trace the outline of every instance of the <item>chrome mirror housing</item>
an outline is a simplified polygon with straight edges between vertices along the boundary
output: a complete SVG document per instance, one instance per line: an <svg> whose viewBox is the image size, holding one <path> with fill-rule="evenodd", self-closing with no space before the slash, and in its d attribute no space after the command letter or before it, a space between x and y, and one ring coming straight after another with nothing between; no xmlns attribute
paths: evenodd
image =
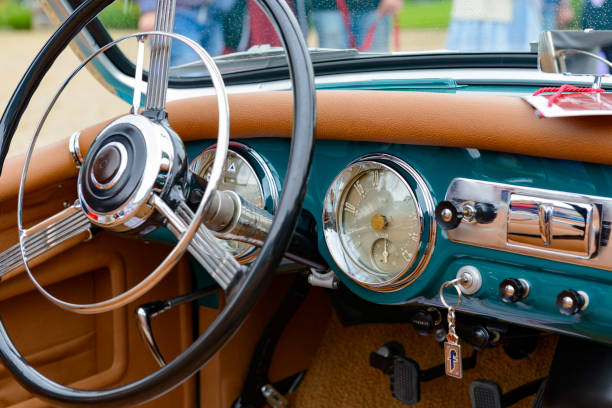
<svg viewBox="0 0 612 408"><path fill-rule="evenodd" d="M541 35L538 48L538 66L540 71L548 73L558 73L578 75L592 75L599 78L612 72L612 64L608 55L612 46L612 30L567 30L545 31Z"/></svg>

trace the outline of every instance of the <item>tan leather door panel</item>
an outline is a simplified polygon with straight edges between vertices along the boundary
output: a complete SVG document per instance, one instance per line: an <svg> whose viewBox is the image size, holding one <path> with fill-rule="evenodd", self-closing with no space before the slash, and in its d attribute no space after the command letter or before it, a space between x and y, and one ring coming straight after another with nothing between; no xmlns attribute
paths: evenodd
<svg viewBox="0 0 612 408"><path fill-rule="evenodd" d="M43 373L58 382L84 388L106 388L137 379L156 369L156 364L146 349L137 331L133 315L135 307L148 301L164 299L188 292L191 286L189 264L183 260L173 272L148 294L136 303L115 311L96 315L79 315L60 309L41 296L23 273L0 283L0 314L19 350ZM154 269L168 251L168 246L101 234L91 241L80 245L35 268L34 272L53 294L65 300L76 302L91 302L103 300L132 286ZM190 306L174 309L155 319L153 327L163 353L169 360L192 342L192 315ZM9 372L0 366L0 406L34 407L46 405L35 399L12 379ZM189 407L195 405L195 383L191 380L165 396L148 404L153 407Z"/></svg>

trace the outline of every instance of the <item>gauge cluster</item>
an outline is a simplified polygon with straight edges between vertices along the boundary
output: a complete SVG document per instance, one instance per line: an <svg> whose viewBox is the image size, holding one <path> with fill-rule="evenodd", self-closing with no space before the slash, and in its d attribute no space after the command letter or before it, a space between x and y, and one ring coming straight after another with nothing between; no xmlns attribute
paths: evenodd
<svg viewBox="0 0 612 408"><path fill-rule="evenodd" d="M256 151L241 143L231 142L228 151L227 157L219 185L219 190L227 190L235 192L252 204L273 214L279 197L276 179L266 161ZM216 150L215 146L211 146L196 157L189 166L189 185L197 185L203 188L210 178ZM247 263L253 260L257 254L257 248L245 242L224 240L219 239L220 243L242 263Z"/></svg>
<svg viewBox="0 0 612 408"><path fill-rule="evenodd" d="M609 263L611 222L612 171L606 166L551 160L479 150L321 140L317 142L309 183L297 232L291 244L300 256L289 259L305 265L304 259L318 258L317 265L307 264L319 274L317 284L332 288L339 281L355 294L370 302L382 304L402 304L410 301L439 307L439 288L442 283L457 278L462 270L473 270L474 291L464 287L461 311L544 329L587 336L603 340L612 338L612 327L600 323L602 315L612 320L612 303L607 295L612 287ZM252 204L273 213L286 169L290 140L259 138L231 144L220 187L235 192ZM215 150L203 142L189 145L191 184L206 185ZM257 256L257 249L248 243L223 241L241 263L248 263Z"/></svg>
<svg viewBox="0 0 612 408"><path fill-rule="evenodd" d="M433 199L422 177L407 163L391 155L366 155L348 165L333 181L325 197L323 215L324 236L331 255L338 266L348 276L359 284L375 291L393 291L407 286L421 274L430 259L435 241L436 230L432 216L434 207Z"/></svg>

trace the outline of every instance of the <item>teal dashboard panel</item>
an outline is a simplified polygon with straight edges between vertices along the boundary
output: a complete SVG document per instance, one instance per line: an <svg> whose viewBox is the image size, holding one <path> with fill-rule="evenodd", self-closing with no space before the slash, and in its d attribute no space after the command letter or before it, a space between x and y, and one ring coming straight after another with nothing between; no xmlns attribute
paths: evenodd
<svg viewBox="0 0 612 408"><path fill-rule="evenodd" d="M449 241L447 232L438 227L433 253L425 270L412 284L399 290L388 292L377 292L357 284L335 265L323 235L322 213L325 195L336 176L354 160L371 153L380 153L392 155L404 161L414 168L425 181L436 204L443 200L450 184L457 177L489 182L612 198L612 168L608 166L468 149L340 141L318 141L315 148L307 195L302 208L317 220L318 247L322 255L341 281L355 293L368 301L384 304L402 304L412 302L440 306L439 289L443 282L453 279L461 266L470 265L477 267L482 276L482 286L475 294L464 297L459 311L495 318L527 326L591 338L612 344L612 271ZM239 140L259 153L268 163L282 190L290 145L287 139L256 138ZM580 313L570 316L560 314L556 304L557 294L568 289L586 292L589 299L588 307ZM515 303L503 303L497 292L501 281L508 278L523 279L529 282L529 296ZM187 150L190 160L211 145L212 141L188 142ZM449 302L457 300L449 291Z"/></svg>

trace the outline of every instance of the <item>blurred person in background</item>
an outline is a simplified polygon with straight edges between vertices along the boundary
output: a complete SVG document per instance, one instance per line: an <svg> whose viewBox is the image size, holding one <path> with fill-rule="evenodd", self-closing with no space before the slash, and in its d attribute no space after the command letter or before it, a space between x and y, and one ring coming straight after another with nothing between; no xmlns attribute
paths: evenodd
<svg viewBox="0 0 612 408"><path fill-rule="evenodd" d="M612 30L612 0L586 0L584 4L583 13L583 29L606 30ZM601 49L603 55L608 61L612 61L612 46L608 46Z"/></svg>
<svg viewBox="0 0 612 408"><path fill-rule="evenodd" d="M222 54L224 50L223 19L232 7L235 0L177 0L174 27L174 32L192 39L197 42L212 56L216 56ZM170 66L180 65L198 60L197 56L193 50L181 42L173 40L170 61ZM154 27L156 0L138 0L141 14L138 24L139 31L151 31Z"/></svg>
<svg viewBox="0 0 612 408"><path fill-rule="evenodd" d="M541 11L542 20L541 22L543 31L554 30L565 27L574 19L575 15L570 0L542 0Z"/></svg>
<svg viewBox="0 0 612 408"><path fill-rule="evenodd" d="M403 0L312 0L312 18L319 40L319 47L344 49L349 48L356 48L362 51L384 52L389 50L389 46L391 31L391 19L398 15L403 5Z"/></svg>
<svg viewBox="0 0 612 408"><path fill-rule="evenodd" d="M538 40L541 29L539 0L454 0L451 13L451 20L447 35L446 47L451 50L470 51L526 51L530 49L529 43Z"/></svg>

